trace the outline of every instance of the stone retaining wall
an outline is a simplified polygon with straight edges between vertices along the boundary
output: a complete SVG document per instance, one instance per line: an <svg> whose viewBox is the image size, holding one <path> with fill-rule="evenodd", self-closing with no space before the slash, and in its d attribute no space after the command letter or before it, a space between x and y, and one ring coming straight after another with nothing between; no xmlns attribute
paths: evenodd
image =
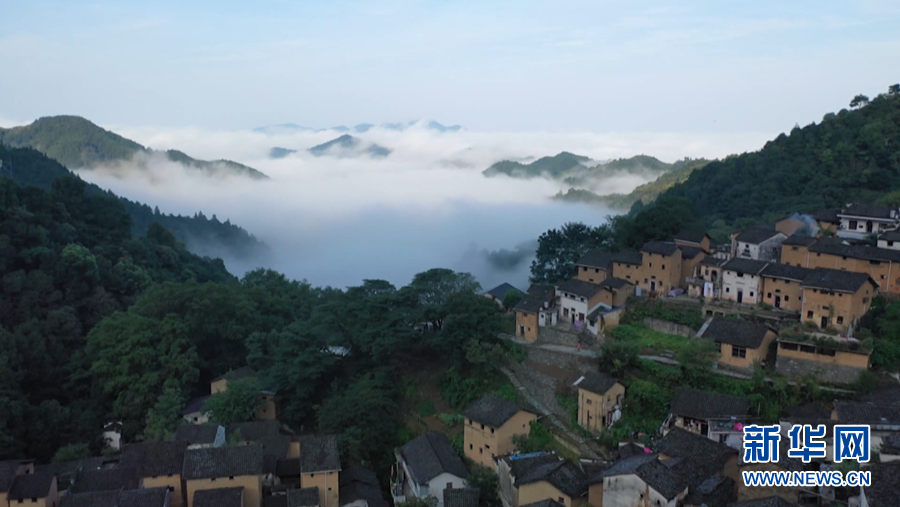
<svg viewBox="0 0 900 507"><path fill-rule="evenodd" d="M656 331L672 335L687 337L693 337L697 334L691 327L660 319L645 317L642 322L647 327Z"/></svg>
<svg viewBox="0 0 900 507"><path fill-rule="evenodd" d="M590 370L597 370L597 359L586 355L582 356L575 354L542 349L537 347L527 347L528 355L529 360L539 363L557 367L572 371L578 371L580 374Z"/></svg>
<svg viewBox="0 0 900 507"><path fill-rule="evenodd" d="M833 364L829 364L789 357L778 357L776 360L776 369L779 373L788 377L812 377L827 383L838 384L852 384L857 381L862 370L858 368Z"/></svg>

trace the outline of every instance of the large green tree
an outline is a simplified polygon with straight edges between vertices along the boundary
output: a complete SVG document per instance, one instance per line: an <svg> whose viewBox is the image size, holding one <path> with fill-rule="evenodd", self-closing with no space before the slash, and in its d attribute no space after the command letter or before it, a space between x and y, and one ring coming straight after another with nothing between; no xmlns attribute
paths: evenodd
<svg viewBox="0 0 900 507"><path fill-rule="evenodd" d="M209 413L211 421L226 426L233 423L247 422L253 420L257 411L263 406L263 399L260 394L262 389L259 380L254 377L229 380L226 390L213 394L204 404L203 410Z"/></svg>
<svg viewBox="0 0 900 507"><path fill-rule="evenodd" d="M536 252L536 256L531 265L531 283L553 283L570 278L575 275L575 262L587 252L597 248L614 251L616 246L613 241L613 230L606 224L597 227L593 227L580 223L571 222L564 224L561 228L548 230L538 238L538 248Z"/></svg>

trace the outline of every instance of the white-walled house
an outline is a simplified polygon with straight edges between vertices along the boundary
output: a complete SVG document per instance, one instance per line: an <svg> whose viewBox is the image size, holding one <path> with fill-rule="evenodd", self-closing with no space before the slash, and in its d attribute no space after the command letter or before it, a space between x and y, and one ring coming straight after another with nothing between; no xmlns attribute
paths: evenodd
<svg viewBox="0 0 900 507"><path fill-rule="evenodd" d="M851 204L836 215L840 221L837 233L839 237L862 239L872 235L878 235L885 232L894 230L900 227L900 212L896 209L886 206L863 204Z"/></svg>
<svg viewBox="0 0 900 507"><path fill-rule="evenodd" d="M756 304L761 301L760 291L762 283L760 274L769 262L740 258L735 258L722 265L722 289L719 294L721 298L745 304Z"/></svg>
<svg viewBox="0 0 900 507"><path fill-rule="evenodd" d="M686 482L676 471L661 463L657 454L639 454L620 460L591 482L602 481L602 507L630 507L635 506L676 507L679 501L687 495L688 489Z"/></svg>
<svg viewBox="0 0 900 507"><path fill-rule="evenodd" d="M591 312L601 306L606 306L601 301L603 286L596 284L575 279L571 279L563 282L556 287L556 293L559 298L559 318L570 323L580 322L584 323Z"/></svg>
<svg viewBox="0 0 900 507"><path fill-rule="evenodd" d="M391 481L391 492L395 505L404 502L408 496L423 498L432 496L437 499L438 507L443 507L443 490L449 488L463 488L469 473L446 434L430 431L407 443L395 453L397 459Z"/></svg>
<svg viewBox="0 0 900 507"><path fill-rule="evenodd" d="M740 232L732 236L732 258L748 259L772 262L777 262L780 258L780 252L781 244L788 236L774 229L758 227L753 227Z"/></svg>
<svg viewBox="0 0 900 507"><path fill-rule="evenodd" d="M896 250L900 250L900 230L895 230L893 231L889 231L882 234L878 237L877 244L878 248L883 248Z"/></svg>

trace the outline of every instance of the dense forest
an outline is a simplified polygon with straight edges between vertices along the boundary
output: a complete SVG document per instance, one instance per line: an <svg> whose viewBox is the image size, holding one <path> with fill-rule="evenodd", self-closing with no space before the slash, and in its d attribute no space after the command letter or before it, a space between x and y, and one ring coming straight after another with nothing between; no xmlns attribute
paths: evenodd
<svg viewBox="0 0 900 507"><path fill-rule="evenodd" d="M94 165L121 162L126 162L131 165L140 166L136 158L138 154L150 156L158 153L167 160L180 163L190 170L195 170L211 175L232 175L245 176L254 179L267 179L266 175L252 168L230 160L205 161L194 159L182 152L175 150L156 152L110 131L106 130L83 118L76 116L42 117L28 125L5 129L0 127L0 143L17 148L29 147L33 148L71 169L91 169Z"/></svg>
<svg viewBox="0 0 900 507"><path fill-rule="evenodd" d="M385 473L392 459L392 448L409 438L400 414L407 387L404 379L427 363L440 364L442 396L459 408L496 384L496 359L510 351L497 336L505 322L498 306L477 294L481 288L471 275L438 268L416 275L407 287L398 288L378 279L344 290L313 287L268 270L252 271L239 280L228 274L221 261L191 255L161 224L151 224L143 237L134 237L132 220L120 199L93 191L75 175L56 177L48 191L0 177L0 402L0 459L24 456L48 461L61 448L75 443L99 453L101 428L109 420L123 421L125 438L132 440L170 436L179 422L183 402L205 391L211 378L248 364L258 372L262 384L276 390L281 419L291 426L338 434L343 460L365 463ZM332 353L335 348L349 352L345 355Z"/></svg>
<svg viewBox="0 0 900 507"><path fill-rule="evenodd" d="M233 224L228 220L221 222L215 216L208 218L199 212L192 217L161 213L158 208L152 208L143 204L123 198L119 198L131 219L132 230L135 236L144 236L153 223L159 223L170 232L191 251L203 254L210 253L239 260L264 259L269 253L268 247L242 228ZM9 148L0 144L0 159L3 163L3 176L13 179L22 186L36 186L49 191L57 178L73 175L70 171L57 162L32 149L26 148ZM105 195L115 197L113 193L104 190L93 184L86 184L86 192L91 195Z"/></svg>

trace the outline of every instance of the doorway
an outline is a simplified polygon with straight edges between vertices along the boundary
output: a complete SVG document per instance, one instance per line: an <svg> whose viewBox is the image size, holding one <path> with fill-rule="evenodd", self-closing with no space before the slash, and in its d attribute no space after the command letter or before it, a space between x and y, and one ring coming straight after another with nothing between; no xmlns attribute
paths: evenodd
<svg viewBox="0 0 900 507"><path fill-rule="evenodd" d="M776 295L775 297L774 306L776 308L781 308L781 297L780 295Z"/></svg>
<svg viewBox="0 0 900 507"><path fill-rule="evenodd" d="M739 291L741 290L737 291L737 301L738 303L742 303L743 301L743 291Z"/></svg>
<svg viewBox="0 0 900 507"><path fill-rule="evenodd" d="M828 319L826 316L822 316L824 317L821 317L820 327L823 329L827 328L828 324Z"/></svg>
<svg viewBox="0 0 900 507"><path fill-rule="evenodd" d="M652 280L650 282L650 291L652 292L656 290L656 282Z"/></svg>

